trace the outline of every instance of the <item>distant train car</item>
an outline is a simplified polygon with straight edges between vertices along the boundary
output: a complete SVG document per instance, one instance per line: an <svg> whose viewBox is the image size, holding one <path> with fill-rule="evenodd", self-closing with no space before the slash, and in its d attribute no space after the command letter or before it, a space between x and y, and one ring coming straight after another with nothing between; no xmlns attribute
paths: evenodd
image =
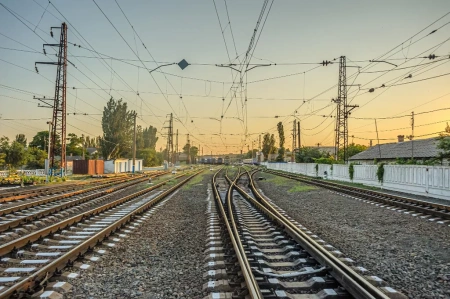
<svg viewBox="0 0 450 299"><path fill-rule="evenodd" d="M218 158L217 160L217 164L223 164L223 158Z"/></svg>
<svg viewBox="0 0 450 299"><path fill-rule="evenodd" d="M206 160L206 164L212 164L212 159L211 158L207 158Z"/></svg>
<svg viewBox="0 0 450 299"><path fill-rule="evenodd" d="M211 161L210 165L211 164L216 164L216 158L212 158Z"/></svg>
<svg viewBox="0 0 450 299"><path fill-rule="evenodd" d="M224 160L224 164L227 165L231 164L230 163L230 159L229 156L225 156Z"/></svg>

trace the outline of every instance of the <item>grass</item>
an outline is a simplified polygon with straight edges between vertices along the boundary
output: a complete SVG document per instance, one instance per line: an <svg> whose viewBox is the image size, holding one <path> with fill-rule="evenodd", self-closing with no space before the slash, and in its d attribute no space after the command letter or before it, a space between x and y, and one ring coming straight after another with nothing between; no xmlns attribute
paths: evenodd
<svg viewBox="0 0 450 299"><path fill-rule="evenodd" d="M206 170L199 174L198 174L186 183L183 187L183 189L188 190L192 188L193 186L198 184L202 182L205 174L207 174L207 170Z"/></svg>
<svg viewBox="0 0 450 299"><path fill-rule="evenodd" d="M270 174L265 173L264 176L268 182L278 186L282 186L291 187L288 191L288 193L306 192L309 191L317 189L316 187L309 185L303 184L299 182L286 178Z"/></svg>

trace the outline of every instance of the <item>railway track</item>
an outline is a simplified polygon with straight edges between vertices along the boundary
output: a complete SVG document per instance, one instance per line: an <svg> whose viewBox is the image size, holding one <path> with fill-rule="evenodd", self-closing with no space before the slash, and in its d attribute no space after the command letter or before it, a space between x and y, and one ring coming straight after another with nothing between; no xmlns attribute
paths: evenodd
<svg viewBox="0 0 450 299"><path fill-rule="evenodd" d="M30 208L26 208L15 213L7 214L0 223L0 244L11 241L31 232L41 229L54 223L61 219L85 212L92 208L99 206L111 200L116 196L123 195L132 191L135 185L148 180L148 177L139 177L117 184L112 187L107 187L102 189L98 189L79 196L65 198L55 201Z"/></svg>
<svg viewBox="0 0 450 299"><path fill-rule="evenodd" d="M155 184L139 191L128 194L71 217L65 218L47 227L30 233L0 246L1 265L0 270L0 298L26 298L30 296L41 296L41 298L62 298L61 292L68 286L67 281L76 276L76 273L64 272L66 267L79 271L90 270L91 264L100 259L105 252L104 248L113 247L119 242L125 242L126 234L130 233L140 225L147 216L140 216L200 172L182 174ZM178 180L175 185L169 187L165 190L157 190L171 181L172 184L174 178Z"/></svg>
<svg viewBox="0 0 450 299"><path fill-rule="evenodd" d="M383 280L375 276L367 276L367 270L361 267L357 267L351 259L345 258L343 254L302 226L258 192L254 185L252 175L246 171L239 171L233 180L219 171L213 176L211 193L215 199L208 204L208 229L209 237L206 251L207 271L204 276L209 280L203 287L210 293L207 298L285 298L296 299L331 298L398 299L407 297L387 286Z"/></svg>
<svg viewBox="0 0 450 299"><path fill-rule="evenodd" d="M338 193L368 201L376 204L382 207L390 207L391 210L394 210L433 221L439 224L446 224L450 225L450 205L429 202L411 198L389 194L381 192L330 182L319 179L315 179L295 174L289 174L284 172L265 169L264 172L280 176L302 182L308 184L317 186L331 190Z"/></svg>
<svg viewBox="0 0 450 299"><path fill-rule="evenodd" d="M0 193L0 203L26 199L32 197L42 196L54 194L68 191L75 190L82 188L87 185L96 184L100 183L101 184L105 183L110 182L120 181L126 178L125 176L116 177L104 179L91 180L79 182L66 183L62 184L41 186L37 187L33 186L34 187L17 188L12 191L4 191Z"/></svg>

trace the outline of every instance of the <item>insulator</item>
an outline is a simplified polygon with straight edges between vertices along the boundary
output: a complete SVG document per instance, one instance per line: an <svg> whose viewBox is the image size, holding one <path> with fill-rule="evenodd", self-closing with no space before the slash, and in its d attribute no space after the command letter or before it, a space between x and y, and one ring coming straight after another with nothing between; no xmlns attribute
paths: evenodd
<svg viewBox="0 0 450 299"><path fill-rule="evenodd" d="M53 36L53 31L50 31L50 34L52 38Z"/></svg>
<svg viewBox="0 0 450 299"><path fill-rule="evenodd" d="M37 66L35 64L35 69L38 74L39 72Z"/></svg>
<svg viewBox="0 0 450 299"><path fill-rule="evenodd" d="M371 88L370 87L369 92L374 92L375 89L373 88Z"/></svg>
<svg viewBox="0 0 450 299"><path fill-rule="evenodd" d="M45 48L43 48L43 51L44 55L47 55Z"/></svg>
<svg viewBox="0 0 450 299"><path fill-rule="evenodd" d="M436 58L436 55L434 54L431 54L427 57L431 60Z"/></svg>

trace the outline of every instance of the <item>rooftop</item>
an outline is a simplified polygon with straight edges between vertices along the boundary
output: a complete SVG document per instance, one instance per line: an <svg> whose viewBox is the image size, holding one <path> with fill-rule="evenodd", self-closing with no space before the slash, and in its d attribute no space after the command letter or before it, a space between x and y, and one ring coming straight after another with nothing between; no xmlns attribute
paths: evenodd
<svg viewBox="0 0 450 299"><path fill-rule="evenodd" d="M369 148L365 151L359 153L349 158L349 160L361 160L386 159L407 158L411 158L413 152L414 158L430 158L437 157L440 151L437 147L437 143L440 141L436 138L431 138L429 139L425 139L392 143L382 144L373 146ZM381 157L379 156L381 151Z"/></svg>

